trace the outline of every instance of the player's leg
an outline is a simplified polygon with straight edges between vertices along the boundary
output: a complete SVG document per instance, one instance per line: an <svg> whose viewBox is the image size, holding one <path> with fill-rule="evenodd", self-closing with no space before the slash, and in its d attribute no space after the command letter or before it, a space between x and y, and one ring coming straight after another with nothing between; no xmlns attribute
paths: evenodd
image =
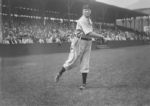
<svg viewBox="0 0 150 106"><path fill-rule="evenodd" d="M86 42L87 44L86 43L87 46L81 59L80 71L82 75L82 86L81 84L80 89L84 89L86 86L87 80L87 76L89 72L89 63L90 59L91 47L92 42L88 41L90 42Z"/></svg>
<svg viewBox="0 0 150 106"><path fill-rule="evenodd" d="M60 71L58 73L55 78L55 81L58 82L63 73L67 70L71 70L73 68L77 65L77 60L78 62L79 57L78 53L79 47L77 43L78 43L76 38L74 41L75 42L72 42L69 55L67 60L64 64Z"/></svg>
<svg viewBox="0 0 150 106"><path fill-rule="evenodd" d="M67 60L64 64L61 69L56 76L55 81L58 82L60 78L63 74L65 71L70 70L77 65L77 58L76 51L72 50L74 51L71 50L70 52Z"/></svg>

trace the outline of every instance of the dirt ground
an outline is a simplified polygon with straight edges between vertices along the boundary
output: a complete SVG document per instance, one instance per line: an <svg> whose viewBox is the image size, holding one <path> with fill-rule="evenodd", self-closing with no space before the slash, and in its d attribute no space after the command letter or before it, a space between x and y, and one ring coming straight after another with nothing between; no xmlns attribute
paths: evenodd
<svg viewBox="0 0 150 106"><path fill-rule="evenodd" d="M78 67L65 73L60 81L57 85L54 81L55 75L61 67L65 60L67 59L68 53L61 53L45 55L35 55L16 57L6 57L0 59L1 66L0 77L1 81L0 88L0 106L150 106L150 44L145 46L130 47L115 49L104 49L92 51L91 55L90 72L88 76L88 80L87 89L80 91L79 87L81 83L81 75Z"/></svg>

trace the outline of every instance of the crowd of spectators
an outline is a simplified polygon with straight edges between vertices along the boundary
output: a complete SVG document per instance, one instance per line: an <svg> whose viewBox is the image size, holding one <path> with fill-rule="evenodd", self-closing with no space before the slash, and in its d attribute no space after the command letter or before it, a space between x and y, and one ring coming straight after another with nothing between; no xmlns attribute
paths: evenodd
<svg viewBox="0 0 150 106"><path fill-rule="evenodd" d="M15 44L22 43L20 44L35 43L54 43L69 42L70 40L71 39L67 36L70 35L71 35L75 28L74 29L75 24L74 22L70 23L66 21L67 22L57 21L59 20L47 21L44 23L40 20L13 20L13 22L11 22L11 27L8 22L9 21L4 21L3 24L3 39L4 37L3 43L8 44Z"/></svg>
<svg viewBox="0 0 150 106"><path fill-rule="evenodd" d="M26 19L21 19L17 18L12 21L11 20L11 24L7 21L3 21L3 39L4 37L3 43L6 44L20 44L39 43L55 43L70 42L75 29L76 22L74 21L71 22L59 20L50 20L42 21L44 20ZM96 27L96 25L95 24L94 30L97 32L102 34L106 39L110 41L115 40L150 40L150 39L147 35L140 33L139 33L132 31L126 30L122 30L118 28L114 27L109 27L105 25L103 25L100 27Z"/></svg>
<svg viewBox="0 0 150 106"><path fill-rule="evenodd" d="M118 27L106 26L104 26L100 29L102 30L96 29L94 30L99 33L100 33L109 41L117 41L121 40L119 41L134 40L150 40L150 36L149 36L145 33L143 33L131 30L132 29L125 29L127 28L122 29Z"/></svg>

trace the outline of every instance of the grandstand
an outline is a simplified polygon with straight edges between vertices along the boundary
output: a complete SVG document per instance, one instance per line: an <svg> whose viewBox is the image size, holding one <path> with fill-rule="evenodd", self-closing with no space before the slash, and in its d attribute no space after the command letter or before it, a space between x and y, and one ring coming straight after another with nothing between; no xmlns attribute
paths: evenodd
<svg viewBox="0 0 150 106"><path fill-rule="evenodd" d="M145 27L143 28L145 32L147 32L149 35L150 33L150 8L141 8L139 9L138 9L133 10L139 12L144 13L149 15L149 17L147 18L143 18L144 22L143 26Z"/></svg>
<svg viewBox="0 0 150 106"><path fill-rule="evenodd" d="M127 36L126 31L118 30L117 31L109 27L109 28L106 29L102 28L108 26L112 26L116 27L116 19L120 19L124 18L124 19L142 16L147 16L147 14L137 12L114 6L101 3L95 1L75 0L77 1L71 0L61 0L63 1L57 0L45 0L44 2L41 0L6 0L4 1L3 2L2 8L3 18L3 43L7 44L26 43L50 43L64 41L71 41L66 36L72 33L75 26L75 20L78 19L81 14L80 10L81 10L82 5L85 3L90 3L93 11L92 14L93 18L92 16L93 21L97 24L95 29L100 33L102 33L102 31L107 38L108 36L108 40L121 40L132 39L130 40L139 39L144 39L138 36L137 38L136 34L132 30ZM52 28L53 25L56 28ZM113 34L107 34L111 32ZM57 27L60 26L59 28ZM60 29L58 30L55 29ZM148 39L150 38L145 38Z"/></svg>
<svg viewBox="0 0 150 106"><path fill-rule="evenodd" d="M129 41L149 40L150 38L147 33L143 32L140 27L136 29L130 27L126 27L129 22L130 19L135 19L141 17L146 17L149 15L147 14L122 8L110 5L103 3L90 0L84 1L86 0L45 0L43 3L43 0L3 0L2 3L2 21L3 23L1 27L2 27L2 38L3 38L2 42L4 45L9 44L46 44L57 43L59 44L71 42L72 37L75 29L76 21L81 15L81 9L83 4L88 3L91 5L92 11L92 17L91 17L94 23L94 29L97 33L101 33L110 43L116 41ZM118 19L124 21L120 21L124 24L120 26L117 22ZM136 24L136 22L135 21L134 24L134 28ZM103 42L101 42L97 44L103 44ZM142 25L138 25L136 26L140 26Z"/></svg>

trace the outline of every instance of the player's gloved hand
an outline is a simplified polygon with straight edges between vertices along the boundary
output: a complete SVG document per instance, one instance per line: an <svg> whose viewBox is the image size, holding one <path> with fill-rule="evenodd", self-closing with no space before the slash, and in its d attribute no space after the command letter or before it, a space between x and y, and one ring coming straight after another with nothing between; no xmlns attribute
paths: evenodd
<svg viewBox="0 0 150 106"><path fill-rule="evenodd" d="M103 37L99 37L101 38L96 39L96 43L99 45L101 44L105 44L109 41L105 38Z"/></svg>

